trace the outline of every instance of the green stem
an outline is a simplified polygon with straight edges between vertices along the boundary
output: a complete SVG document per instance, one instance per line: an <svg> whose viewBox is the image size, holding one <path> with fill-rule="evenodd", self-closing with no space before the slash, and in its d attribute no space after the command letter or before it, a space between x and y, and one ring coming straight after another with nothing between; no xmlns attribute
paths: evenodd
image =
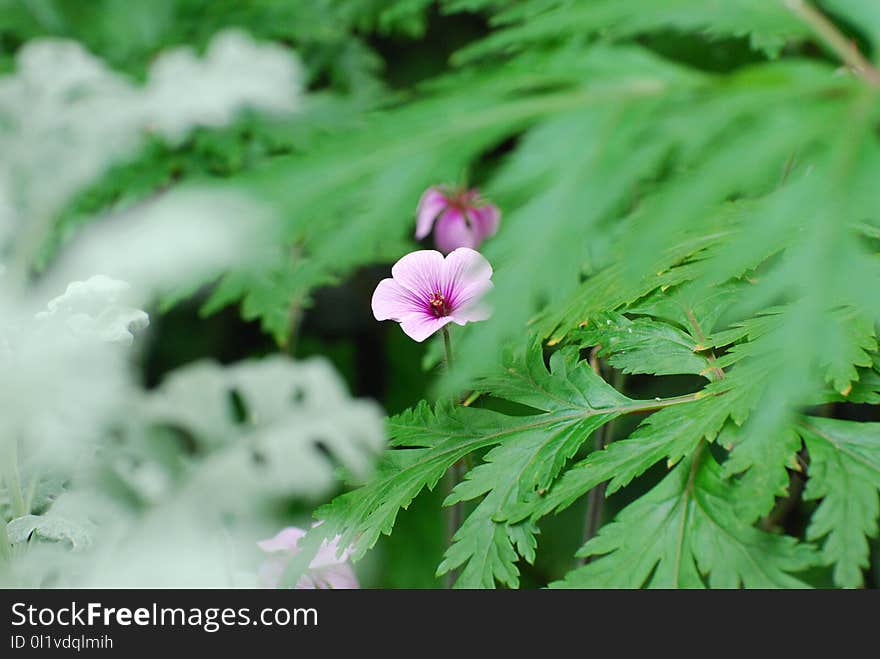
<svg viewBox="0 0 880 659"><path fill-rule="evenodd" d="M461 501L445 509L447 546L451 547L455 533L462 524L464 515ZM464 460L459 460L452 467L447 475L447 491L451 493L463 477L465 469ZM447 327L442 328L445 351L447 371L451 370L453 363L453 356L450 335ZM446 588L452 588L458 576L458 571L454 570L447 573L446 578Z"/></svg>
<svg viewBox="0 0 880 659"><path fill-rule="evenodd" d="M590 541L597 533L601 525L607 482L602 482L591 489L588 494L586 516L582 541L582 545ZM597 430L594 447L594 451L601 451L607 446L610 433L610 422ZM588 556L582 559L583 564L589 563L592 557Z"/></svg>
<svg viewBox="0 0 880 659"><path fill-rule="evenodd" d="M693 311L688 308L687 316L695 337L698 341L701 349L707 350L707 339ZM707 360L714 375L712 379L719 380L723 379L725 375L723 370L718 367L713 350L708 349L706 355Z"/></svg>
<svg viewBox="0 0 880 659"><path fill-rule="evenodd" d="M463 400L462 405L466 407L470 406L479 399L483 392L477 391L473 391Z"/></svg>
<svg viewBox="0 0 880 659"><path fill-rule="evenodd" d="M783 0L783 4L809 26L814 33L830 48L843 63L869 84L875 87L880 86L880 72L859 50L853 41L847 38L828 17L804 0Z"/></svg>
<svg viewBox="0 0 880 659"><path fill-rule="evenodd" d="M451 370L453 366L453 358L450 335L448 327L444 326L442 329L442 333L443 337L445 350L446 366L447 370Z"/></svg>
<svg viewBox="0 0 880 659"><path fill-rule="evenodd" d="M444 509L445 514L447 546L451 547L453 540L455 534L464 521L463 502L458 502ZM451 492L463 477L465 469L464 461L459 459L451 468L447 475L447 492ZM458 577L459 570L451 570L445 574L445 585L447 589L452 589Z"/></svg>
<svg viewBox="0 0 880 659"><path fill-rule="evenodd" d="M629 414L654 411L668 407L693 402L710 395L721 395L722 392L713 393L702 390L694 393L662 399L648 400L635 400L630 404L626 404L614 407L591 409L587 416L612 413Z"/></svg>
<svg viewBox="0 0 880 659"><path fill-rule="evenodd" d="M599 484L589 491L586 516L583 537L583 545L597 535L602 521L607 481ZM602 451L613 439L614 428L617 416L597 430L594 442L594 451ZM623 393L622 389L625 379L624 375L615 371L612 375L610 384L617 390ZM583 564L589 563L592 557L583 558ZM597 361L596 368L598 368L601 376L601 364Z"/></svg>

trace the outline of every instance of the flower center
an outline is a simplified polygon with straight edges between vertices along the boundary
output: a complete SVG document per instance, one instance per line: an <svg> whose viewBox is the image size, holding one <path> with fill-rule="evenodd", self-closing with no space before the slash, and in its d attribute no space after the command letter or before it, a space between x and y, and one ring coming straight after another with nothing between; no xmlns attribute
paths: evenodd
<svg viewBox="0 0 880 659"><path fill-rule="evenodd" d="M440 291L436 291L431 293L428 301L432 312L436 318L448 316L451 310L448 302L445 296Z"/></svg>

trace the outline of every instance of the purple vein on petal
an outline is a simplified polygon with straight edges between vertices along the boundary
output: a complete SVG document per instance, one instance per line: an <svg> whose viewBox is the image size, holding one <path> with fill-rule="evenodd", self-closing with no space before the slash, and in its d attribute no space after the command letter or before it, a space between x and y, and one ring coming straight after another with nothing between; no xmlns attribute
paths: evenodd
<svg viewBox="0 0 880 659"><path fill-rule="evenodd" d="M392 268L392 276L398 283L411 292L418 298L427 301L432 293L438 291L444 263L443 255L433 250L419 250L402 257Z"/></svg>
<svg viewBox="0 0 880 659"><path fill-rule="evenodd" d="M399 321L406 315L420 310L427 311L427 304L417 296L393 279L388 278L379 282L372 298L372 310L377 320L394 320Z"/></svg>

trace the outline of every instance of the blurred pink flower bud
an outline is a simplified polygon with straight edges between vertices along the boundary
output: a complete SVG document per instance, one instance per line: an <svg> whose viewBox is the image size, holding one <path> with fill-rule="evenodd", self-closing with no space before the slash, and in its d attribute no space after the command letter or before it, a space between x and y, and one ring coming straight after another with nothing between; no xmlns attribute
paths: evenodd
<svg viewBox="0 0 880 659"><path fill-rule="evenodd" d="M482 201L477 190L452 189L445 186L435 186L427 189L423 194L418 205L415 238L420 240L426 237L433 227L435 245L443 253L449 253L459 247L478 248L484 239L495 234L500 223L500 212L497 206Z"/></svg>

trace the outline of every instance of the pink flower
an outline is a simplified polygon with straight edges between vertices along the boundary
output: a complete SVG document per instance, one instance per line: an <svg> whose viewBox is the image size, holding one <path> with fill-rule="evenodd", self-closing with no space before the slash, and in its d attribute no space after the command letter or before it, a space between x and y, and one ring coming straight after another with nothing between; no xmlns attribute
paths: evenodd
<svg viewBox="0 0 880 659"><path fill-rule="evenodd" d="M308 570L296 584L295 589L358 589L359 585L356 576L347 561L351 551L347 547L338 558L338 534L332 542L324 541L315 557L311 562ZM307 532L297 527L287 527L272 538L257 543L260 548L272 555L259 569L260 582L267 588L278 588L284 572L289 561L299 551L298 542Z"/></svg>
<svg viewBox="0 0 880 659"><path fill-rule="evenodd" d="M491 281L492 269L487 260L476 251L463 247L453 251L445 258L439 252L431 250L415 251L401 258L392 268L392 277L380 281L372 297L372 309L376 320L393 320L399 322L403 331L417 342L421 342L452 321L460 325L489 318L489 310L479 301L493 286Z"/></svg>
<svg viewBox="0 0 880 659"><path fill-rule="evenodd" d="M442 186L428 188L423 194L418 205L415 237L418 241L424 238L434 229L435 246L444 253L448 253L459 247L477 249L484 239L496 233L500 220L500 211L496 206L482 201L477 190L454 189Z"/></svg>

